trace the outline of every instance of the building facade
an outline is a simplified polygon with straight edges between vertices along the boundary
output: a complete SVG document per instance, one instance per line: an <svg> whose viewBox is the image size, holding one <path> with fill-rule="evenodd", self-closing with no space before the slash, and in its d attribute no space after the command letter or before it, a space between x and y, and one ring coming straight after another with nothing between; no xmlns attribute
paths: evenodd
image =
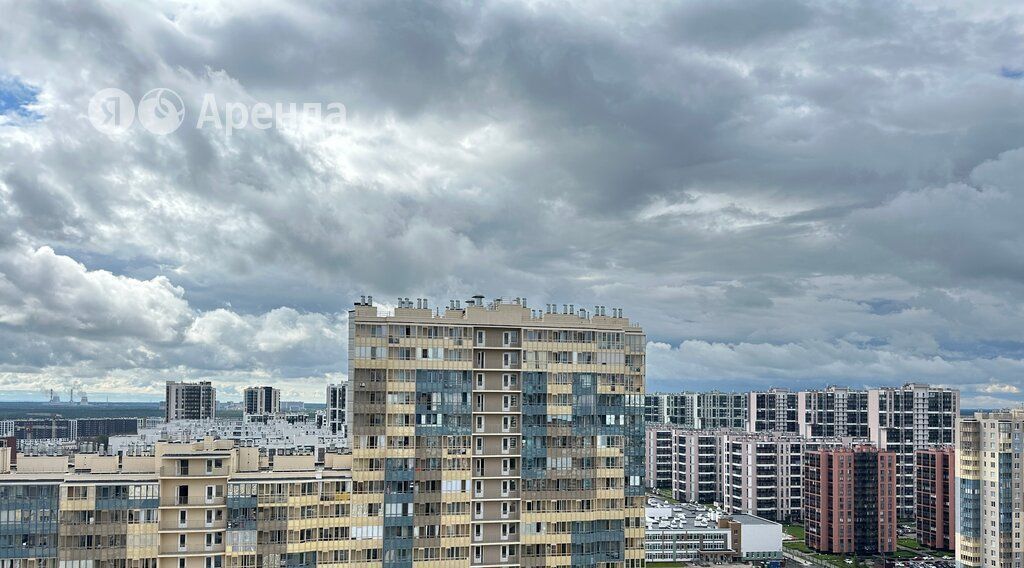
<svg viewBox="0 0 1024 568"><path fill-rule="evenodd" d="M958 520L956 526L956 543L957 565L963 567L988 567L1021 568L1021 551L1024 541L1021 537L1021 520L1016 516L1024 505L1024 493L1020 491L1022 461L1024 422L1024 411L1018 410L998 412L980 412L961 420L955 452L957 465L956 470Z"/></svg>
<svg viewBox="0 0 1024 568"><path fill-rule="evenodd" d="M318 463L313 456L280 456L272 462L261 459L254 448L237 448L232 442L209 439L195 444L160 444L150 456L105 456L93 454L50 457L19 456L15 465L4 448L0 466L0 558L6 567L181 568L356 566L370 566L379 561L380 551L367 545L366 532L380 532L380 518L366 520L356 515L348 455L328 454Z"/></svg>
<svg viewBox="0 0 1024 568"><path fill-rule="evenodd" d="M915 451L936 446L954 444L960 411L959 390L920 384L910 383L900 387L869 389L868 394L868 428L871 441L879 447L894 452L897 456L897 507L901 518L912 518L916 515L915 502Z"/></svg>
<svg viewBox="0 0 1024 568"><path fill-rule="evenodd" d="M388 564L434 559L474 566L642 566L644 555L644 334L617 310L578 310L573 306L531 311L523 300L485 304L479 295L462 306L454 301L442 312L429 309L425 300L402 300L393 313L383 313L369 302L359 302L350 313L349 394L354 482L384 489L367 498L367 505L400 515L374 541ZM440 492L423 494L413 490L420 485L441 487ZM425 532L432 538L412 538Z"/></svg>
<svg viewBox="0 0 1024 568"><path fill-rule="evenodd" d="M795 522L800 520L802 513L802 468L803 452L817 445L794 434L778 433L767 433L725 432L720 435L722 462L722 495L721 504L726 514L745 514L780 522Z"/></svg>
<svg viewBox="0 0 1024 568"><path fill-rule="evenodd" d="M212 419L216 417L216 390L209 381L203 381L196 383L179 382L167 381L166 386L165 404L166 408L165 417L167 421L180 420L199 420Z"/></svg>
<svg viewBox="0 0 1024 568"><path fill-rule="evenodd" d="M147 418L84 418L74 419L62 418L56 415L48 418L11 419L0 421L0 437L12 437L18 440L75 440L105 436L131 434L147 423Z"/></svg>
<svg viewBox="0 0 1024 568"><path fill-rule="evenodd" d="M736 556L732 539L732 532L729 527L720 527L714 512L691 505L670 505L664 502L658 501L650 504L646 509L645 558L648 563L723 563L732 561Z"/></svg>
<svg viewBox="0 0 1024 568"><path fill-rule="evenodd" d="M775 432L796 433L800 432L799 405L799 398L797 393L782 389L771 389L763 392L751 392L747 394L748 399L747 403L748 413L745 428L752 432Z"/></svg>
<svg viewBox="0 0 1024 568"><path fill-rule="evenodd" d="M672 495L674 487L674 467L675 453L672 448L673 440L673 427L648 426L646 430L645 453L645 482L648 487L656 491Z"/></svg>
<svg viewBox="0 0 1024 568"><path fill-rule="evenodd" d="M897 454L898 512L901 518L912 519L916 516L915 504L914 455L916 450L954 442L960 409L959 390L909 383L901 387L858 389L831 386L823 389L793 392L783 389L742 393L660 393L647 395L647 420L657 416L660 424L668 424L697 429L725 428L740 429L755 433L768 432L795 433L809 440L851 439L867 441Z"/></svg>
<svg viewBox="0 0 1024 568"><path fill-rule="evenodd" d="M867 439L835 438L808 439L793 433L781 432L765 432L755 433L734 429L702 430L652 425L647 428L646 480L651 489L662 491L683 502L720 505L726 514L746 514L784 523L799 521L802 515L803 473L804 453L825 446L838 446L865 443Z"/></svg>
<svg viewBox="0 0 1024 568"><path fill-rule="evenodd" d="M921 545L934 549L953 551L955 547L955 495L956 491L955 474L956 469L955 450L951 445L919 450L915 453L916 531L918 541Z"/></svg>
<svg viewBox="0 0 1024 568"><path fill-rule="evenodd" d="M326 393L326 423L332 434L343 435L347 436L349 430L348 426L349 422L350 411L348 403L348 394L349 386L347 382L328 385Z"/></svg>
<svg viewBox="0 0 1024 568"><path fill-rule="evenodd" d="M896 551L896 453L866 445L859 446L822 448L805 453L803 517L807 547L823 553L866 555Z"/></svg>
<svg viewBox="0 0 1024 568"><path fill-rule="evenodd" d="M281 400L280 389L269 386L259 386L255 387L247 387L243 393L244 415L275 415L281 413Z"/></svg>
<svg viewBox="0 0 1024 568"><path fill-rule="evenodd" d="M113 454L135 454L152 452L158 442L174 442L187 443L198 442L209 436L236 442L239 447L256 447L262 455L273 456L281 454L304 454L321 455L326 452L348 448L348 439L345 435L331 433L324 422L302 415L254 415L241 419L181 420L156 424L141 429L135 434L109 437L108 449Z"/></svg>

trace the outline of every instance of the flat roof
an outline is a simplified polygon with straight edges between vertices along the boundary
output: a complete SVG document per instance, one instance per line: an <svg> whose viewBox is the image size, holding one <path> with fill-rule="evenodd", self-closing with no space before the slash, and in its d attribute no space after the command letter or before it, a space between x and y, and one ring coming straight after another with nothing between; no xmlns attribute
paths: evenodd
<svg viewBox="0 0 1024 568"><path fill-rule="evenodd" d="M752 515L746 514L732 514L734 515L727 515L734 520L740 522L741 524L760 525L780 525L780 524L770 520Z"/></svg>

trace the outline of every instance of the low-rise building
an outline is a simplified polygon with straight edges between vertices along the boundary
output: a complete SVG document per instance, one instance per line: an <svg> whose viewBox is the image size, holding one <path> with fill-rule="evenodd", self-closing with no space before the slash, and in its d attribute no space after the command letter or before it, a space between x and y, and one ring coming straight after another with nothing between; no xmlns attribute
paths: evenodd
<svg viewBox="0 0 1024 568"><path fill-rule="evenodd" d="M783 528L779 523L753 515L740 514L719 518L719 527L730 529L732 545L735 554L735 559L747 562L764 562L772 560L781 560L783 556L783 548L782 544Z"/></svg>
<svg viewBox="0 0 1024 568"><path fill-rule="evenodd" d="M718 513L699 505L689 504L670 504L660 500L650 499L646 509L645 558L648 563L659 562L673 563L684 562L716 563L729 562L735 555L732 544L732 531L727 527L718 527Z"/></svg>

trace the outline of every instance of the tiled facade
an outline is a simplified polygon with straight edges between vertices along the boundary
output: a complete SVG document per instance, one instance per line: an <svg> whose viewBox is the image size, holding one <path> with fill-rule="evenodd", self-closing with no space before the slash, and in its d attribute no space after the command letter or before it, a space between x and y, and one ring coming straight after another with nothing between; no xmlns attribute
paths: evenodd
<svg viewBox="0 0 1024 568"><path fill-rule="evenodd" d="M896 548L896 455L892 452L865 445L860 446L823 448L805 453L803 516L806 546L820 552L863 555L893 552Z"/></svg>
<svg viewBox="0 0 1024 568"><path fill-rule="evenodd" d="M446 311L431 311L423 300L401 302L392 315L362 301L350 313L350 396L354 486L376 489L359 499L357 516L383 516L384 533L373 536L387 566L404 566L437 560L468 566L639 566L643 564L644 506L644 334L614 309L609 317L601 307L590 314L574 308L530 310L522 300L485 304L477 296L464 308L453 302Z"/></svg>
<svg viewBox="0 0 1024 568"><path fill-rule="evenodd" d="M955 477L955 451L951 445L920 450L916 452L915 458L916 516L916 532L918 541L921 545L935 549L953 551L955 546L955 494L956 490Z"/></svg>

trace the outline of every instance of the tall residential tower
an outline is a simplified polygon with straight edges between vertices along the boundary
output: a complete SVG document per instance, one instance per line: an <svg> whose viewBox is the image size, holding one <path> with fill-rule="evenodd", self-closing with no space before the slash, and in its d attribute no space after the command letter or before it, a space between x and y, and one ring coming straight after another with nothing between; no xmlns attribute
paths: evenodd
<svg viewBox="0 0 1024 568"><path fill-rule="evenodd" d="M202 420L215 418L216 410L216 390L209 381L203 381L196 383L179 382L167 381L166 386L166 395L165 399L166 409L166 421L181 420Z"/></svg>
<svg viewBox="0 0 1024 568"><path fill-rule="evenodd" d="M377 535L385 562L460 561L473 566L642 566L644 555L644 333L617 310L598 307L592 312L569 306L530 310L524 300L485 302L477 295L464 306L454 301L443 312L429 309L425 300L401 300L393 313L385 313L368 301L360 301L350 313L349 393L353 459L354 506L384 513L384 531Z"/></svg>

